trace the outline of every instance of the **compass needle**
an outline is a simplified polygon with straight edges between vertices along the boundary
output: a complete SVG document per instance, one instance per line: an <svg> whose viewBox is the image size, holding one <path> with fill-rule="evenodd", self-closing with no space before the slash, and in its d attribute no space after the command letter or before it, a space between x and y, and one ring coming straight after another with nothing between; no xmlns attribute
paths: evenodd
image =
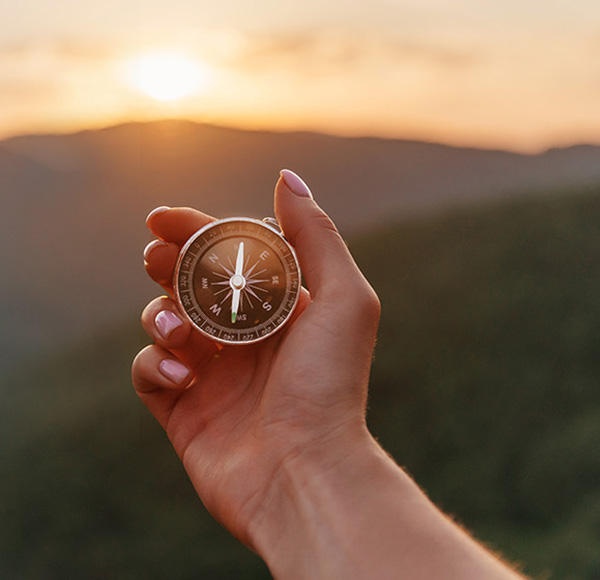
<svg viewBox="0 0 600 580"><path fill-rule="evenodd" d="M241 291L237 289L233 289L232 294L233 294L232 298L232 302L231 313L232 322L235 322L237 315L239 305L240 295Z"/></svg>
<svg viewBox="0 0 600 580"><path fill-rule="evenodd" d="M239 245L236 260L235 271L229 282L233 291L231 310L231 321L233 325L236 322L240 299L240 294L245 285L245 281L242 275L242 269L244 257L244 242L240 242Z"/></svg>
<svg viewBox="0 0 600 580"><path fill-rule="evenodd" d="M244 259L244 242L240 242L237 255L235 269L235 274L239 276L242 276L243 263Z"/></svg>

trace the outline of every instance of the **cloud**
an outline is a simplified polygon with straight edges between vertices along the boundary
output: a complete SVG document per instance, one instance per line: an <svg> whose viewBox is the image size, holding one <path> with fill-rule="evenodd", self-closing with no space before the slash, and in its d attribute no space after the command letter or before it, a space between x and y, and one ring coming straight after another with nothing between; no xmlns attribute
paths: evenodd
<svg viewBox="0 0 600 580"><path fill-rule="evenodd" d="M118 56L118 49L108 44L61 39L48 42L34 42L0 46L0 103L25 97L35 100L38 98L58 96L70 79L82 75L93 68L101 67L113 61Z"/></svg>
<svg viewBox="0 0 600 580"><path fill-rule="evenodd" d="M417 62L422 65L446 68L465 68L481 59L481 53L473 49L454 46L449 44L420 42L411 39L365 31L357 33L326 30L315 32L306 32L246 35L240 43L238 50L231 58L229 64L247 71L263 71L285 69L316 76L376 66L383 68L387 66L400 66Z"/></svg>
<svg viewBox="0 0 600 580"><path fill-rule="evenodd" d="M92 122L103 115L107 117L107 112L118 100L121 87L115 80L115 61L116 49L108 43L61 41L24 43L0 46L0 123L3 136L24 131L51 130L75 119L88 119Z"/></svg>
<svg viewBox="0 0 600 580"><path fill-rule="evenodd" d="M328 29L282 33L246 32L227 30L206 31L187 43L200 61L246 74L270 74L282 72L301 78L339 77L345 75L355 76L367 70L395 71L404 67L417 66L444 69L468 68L481 58L481 53L470 47L457 46L451 43L418 41L410 38L373 31L355 31ZM113 65L128 53L132 54L136 47L122 44L90 40L88 41L63 38L50 41L25 43L0 46L0 102L26 95L54 95L71 80Z"/></svg>
<svg viewBox="0 0 600 580"><path fill-rule="evenodd" d="M34 101L49 97L59 89L59 71L56 65L56 59L39 46L33 45L16 45L4 47L0 50L0 103L5 106L23 99Z"/></svg>
<svg viewBox="0 0 600 580"><path fill-rule="evenodd" d="M0 61L11 60L28 61L42 54L49 59L63 61L67 60L71 61L83 59L88 60L105 60L114 57L118 52L118 48L112 43L97 41L85 41L65 38L43 41L36 41L7 44L0 46Z"/></svg>
<svg viewBox="0 0 600 580"><path fill-rule="evenodd" d="M51 98L54 98L60 94L60 87L50 79L7 79L3 78L0 82L0 102L11 101L21 101L26 100L31 103L37 102Z"/></svg>

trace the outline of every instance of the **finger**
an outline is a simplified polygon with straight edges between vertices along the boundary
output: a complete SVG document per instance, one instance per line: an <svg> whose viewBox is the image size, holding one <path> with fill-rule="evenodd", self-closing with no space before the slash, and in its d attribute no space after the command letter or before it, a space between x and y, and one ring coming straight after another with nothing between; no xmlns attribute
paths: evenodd
<svg viewBox="0 0 600 580"><path fill-rule="evenodd" d="M191 369L172 355L172 353L157 345L150 345L142 350L135 359L133 364L134 374L134 385L138 393L150 393L162 389L180 391L185 390L191 380L193 374Z"/></svg>
<svg viewBox="0 0 600 580"><path fill-rule="evenodd" d="M166 242L162 240L154 240L146 246L144 253L144 263L146 271L153 281L157 282L170 293L172 292L173 273L180 249L177 244Z"/></svg>
<svg viewBox="0 0 600 580"><path fill-rule="evenodd" d="M156 236L164 241L173 243L182 246L191 235L209 223L215 220L213 217L191 208L171 208L162 206L150 212L146 220L147 226Z"/></svg>
<svg viewBox="0 0 600 580"><path fill-rule="evenodd" d="M164 296L151 301L144 310L142 314L142 326L147 333L154 342L172 353L190 368L197 372L219 352L219 348L215 342L197 332L192 326L188 319L183 316L178 309L176 304L171 298Z"/></svg>
<svg viewBox="0 0 600 580"><path fill-rule="evenodd" d="M162 426L166 427L167 421L174 406L181 395L186 389L193 379L193 371L176 358L168 351L158 345L152 345L143 349L135 358L132 365L132 381L136 392Z"/></svg>
<svg viewBox="0 0 600 580"><path fill-rule="evenodd" d="M143 328L153 341L164 348L173 351L177 349L182 349L186 344L190 336L191 331L191 327L188 321L183 319L180 314L174 301L167 297L163 296L153 300L147 305L142 314L141 319Z"/></svg>
<svg viewBox="0 0 600 580"><path fill-rule="evenodd" d="M275 213L286 236L296 250L302 271L313 301L326 306L329 314L337 313L345 318L349 318L349 313L359 314L363 311L370 318L379 320L379 302L375 293L356 265L344 241L330 218L315 202L307 185L295 174L288 170L283 170L275 191Z"/></svg>

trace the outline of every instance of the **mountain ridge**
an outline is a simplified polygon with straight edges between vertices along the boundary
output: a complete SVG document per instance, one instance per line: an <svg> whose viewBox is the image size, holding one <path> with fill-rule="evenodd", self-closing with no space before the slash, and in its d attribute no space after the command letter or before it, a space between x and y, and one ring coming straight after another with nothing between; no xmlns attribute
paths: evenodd
<svg viewBox="0 0 600 580"><path fill-rule="evenodd" d="M270 135L316 135L327 138L347 140L371 140L387 142L400 142L410 144L432 145L447 148L471 151L481 151L506 153L529 157L534 157L547 154L548 152L561 151L584 148L596 149L600 148L600 142L585 141L575 142L564 145L549 145L536 151L529 151L497 146L483 146L454 143L447 141L423 138L381 135L363 133L345 134L307 129L252 128L176 117L166 117L162 119L150 120L126 120L101 126L62 131L48 131L16 133L0 138L0 146L24 139L37 138L57 138L109 132L113 130L126 129L152 125L176 125L212 129L223 132Z"/></svg>
<svg viewBox="0 0 600 580"><path fill-rule="evenodd" d="M582 146L550 151L535 156L499 150L480 150L433 143L373 137L340 137L303 131L294 133L251 131L185 121L166 121L131 123L61 135L18 136L0 142L0 187L5 209L0 214L0 264L4 272L0 291L1 309L0 362L5 365L15 357L25 357L121 319L157 292L143 272L141 253L150 236L143 224L148 211L159 205L191 205L216 216L246 215L261 218L272 213L272 190L281 167L289 167L304 177L313 189L316 198L346 236L409 216L444 211L459 204L483 203L524 192L545 192L568 186L584 186L600 182L600 147Z"/></svg>

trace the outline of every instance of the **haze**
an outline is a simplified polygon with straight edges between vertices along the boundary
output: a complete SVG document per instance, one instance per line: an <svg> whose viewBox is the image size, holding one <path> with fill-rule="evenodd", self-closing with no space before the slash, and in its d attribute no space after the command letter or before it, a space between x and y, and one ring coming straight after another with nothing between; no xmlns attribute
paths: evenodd
<svg viewBox="0 0 600 580"><path fill-rule="evenodd" d="M315 130L347 135L363 134L443 141L456 144L532 151L580 142L600 143L600 4L596 0L496 2L468 0L376 0L353 3L336 0L305 0L301 3L264 1L257 5L243 0L204 1L174 0L86 2L66 0L58 5L47 0L24 0L4 8L0 26L0 138L19 133L75 130L126 121L181 117L208 122L263 129ZM177 98L161 99L142 89L126 70L148 54L161 52L195 63L204 78L193 91L177 93Z"/></svg>

